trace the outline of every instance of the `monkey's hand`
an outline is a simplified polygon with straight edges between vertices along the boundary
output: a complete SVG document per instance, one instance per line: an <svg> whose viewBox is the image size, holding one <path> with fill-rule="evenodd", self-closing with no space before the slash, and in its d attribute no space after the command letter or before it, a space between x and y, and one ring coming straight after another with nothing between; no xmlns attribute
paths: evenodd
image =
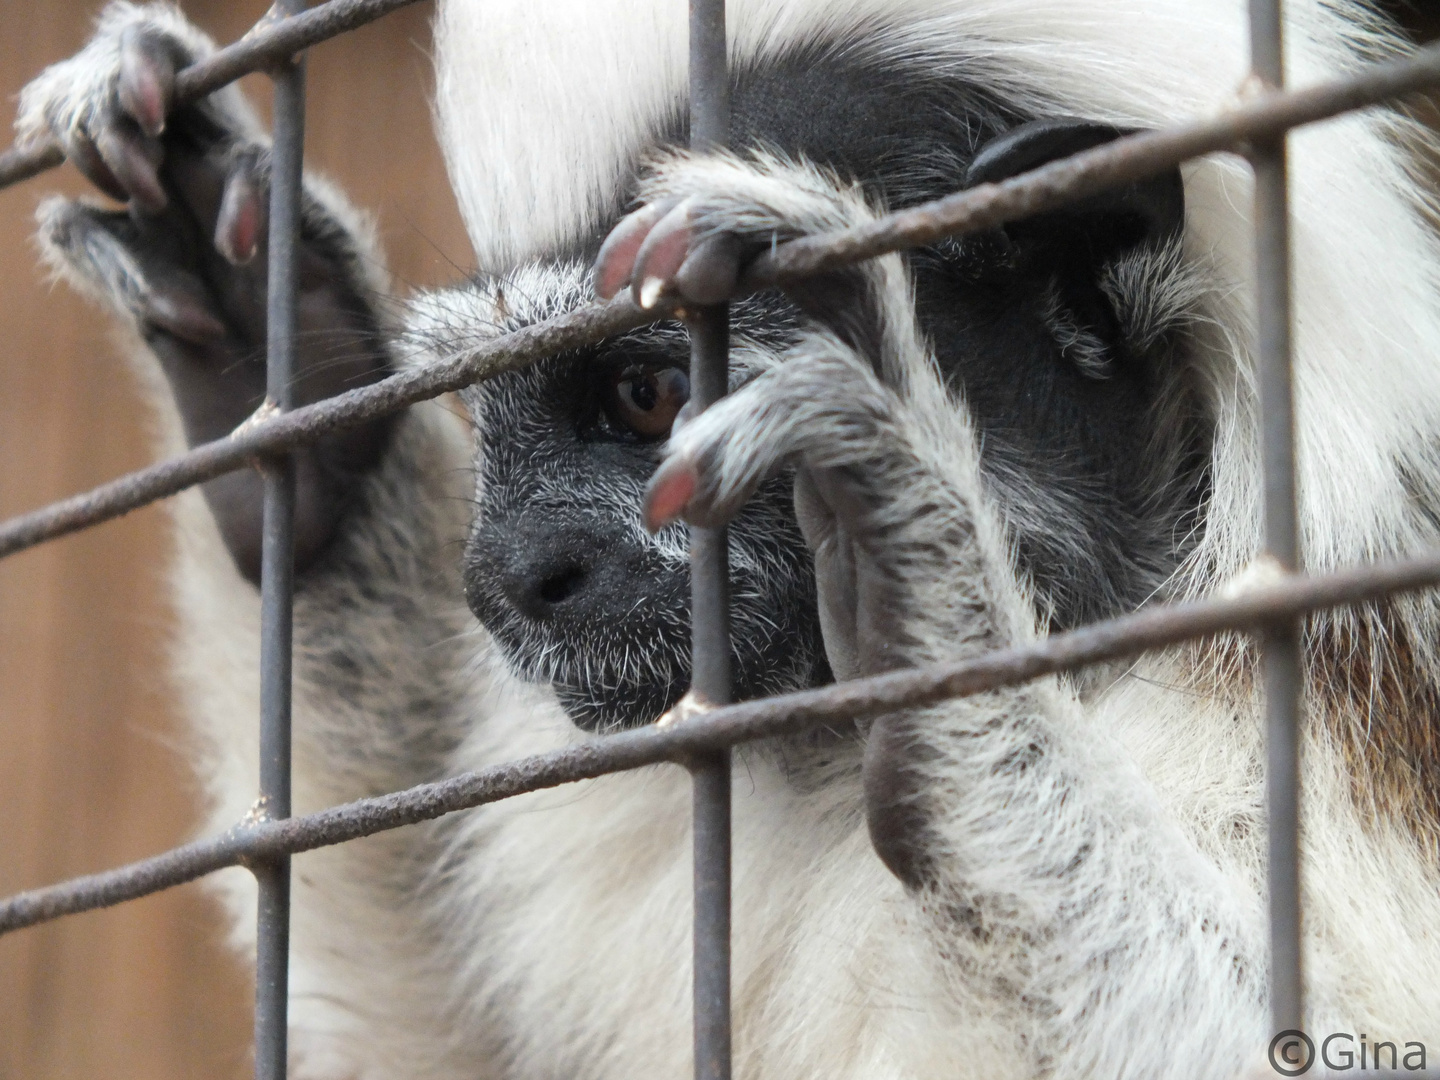
<svg viewBox="0 0 1440 1080"><path fill-rule="evenodd" d="M702 525L727 522L762 481L787 465L797 468L796 507L815 559L827 650L836 676L847 678L980 649L1009 637L983 604L947 611L942 626L927 626L934 580L987 575L986 556L998 552L998 571L1009 576L1004 543L982 504L976 445L965 410L948 399L915 323L908 276L898 256L890 256L785 285L786 294L810 317L810 325L780 363L693 421L682 412L647 497L647 524L653 529L678 516ZM677 155L659 163L641 191L648 203L622 221L607 238L597 259L596 290L604 298L628 283L642 306L666 297L702 305L728 297L748 261L774 243L872 220L875 213L857 189L814 167L761 154L751 157Z"/></svg>
<svg viewBox="0 0 1440 1080"><path fill-rule="evenodd" d="M1043 679L926 708L895 711L874 720L863 760L867 818L876 850L934 920L941 954L994 980L996 1001L1023 1013L1037 1072L1070 1054L1094 1032L1139 1031L1162 999L1167 1017L1195 1016L1195 987L1226 1030L1179 1021L1162 1041L1226 1074L1234 1072L1264 1023L1256 979L1248 973L1264 942L1241 894L1176 831L1126 751L1059 680ZM964 404L949 395L917 327L905 267L891 255L787 290L815 321L778 364L674 431L646 496L650 527L679 516L706 526L726 522L761 480L787 465L796 468L796 507L815 561L826 648L840 679L926 662L962 659L1035 637L1035 610L1012 564L1006 532L981 475L978 440ZM696 303L721 295L751 255L774 239L856 223L870 212L856 196L798 167L784 184L773 165L754 169L724 157L667 169L664 196L622 223L604 246L596 279L603 292L630 280L643 302L668 294ZM1139 1041L1118 1056L1135 1076L1181 1075L1175 1061Z"/></svg>
<svg viewBox="0 0 1440 1080"><path fill-rule="evenodd" d="M696 524L721 524L731 518L760 483L784 467L796 469L796 509L814 557L823 632L832 670L843 679L926 662L967 657L1033 635L1033 621L1010 564L1003 531L983 493L977 445L967 412L946 393L915 323L908 278L898 257L890 256L818 278L787 284L786 291L813 322L780 363L696 418L677 425L646 497L647 525L653 529L680 515ZM596 291L607 295L628 280L643 305L666 295L697 304L726 296L748 259L775 241L860 223L874 214L859 194L816 169L761 158L754 164L720 156L663 163L649 189L652 201L620 224L601 248ZM896 716L876 723L866 764L872 827L882 857L907 881L917 881L914 845L894 818L896 804L916 805L896 789L914 740L903 751L888 734L890 726L911 723Z"/></svg>
<svg viewBox="0 0 1440 1080"><path fill-rule="evenodd" d="M703 526L728 522L759 484L785 466L794 467L796 512L814 559L822 631L831 668L841 680L924 663L970 657L1032 634L1027 609L1008 562L1002 529L983 498L974 441L964 416L946 407L941 386L896 388L881 381L869 360L832 335L809 333L778 365L675 430L646 493L646 524L653 530L678 515ZM906 884L921 888L930 878L932 793L925 764L934 756L930 740L955 736L953 729L984 721L971 710L943 718L920 710L892 714L876 719L866 747L865 782L870 833L881 858Z"/></svg>
<svg viewBox="0 0 1440 1080"><path fill-rule="evenodd" d="M696 305L714 304L731 297L745 267L764 250L794 238L842 229L873 219L876 213L859 188L812 164L785 160L761 151L742 159L728 154L697 156L679 153L657 160L639 192L644 205L621 221L605 241L596 259L595 290L604 299L628 284L638 305L649 309L663 298ZM902 312L889 311L885 304L910 286L898 256L783 282L784 293L808 318L863 353L875 355L881 364L898 359L892 350L915 347L910 300L905 299Z"/></svg>
<svg viewBox="0 0 1440 1080"><path fill-rule="evenodd" d="M172 98L176 72L214 49L212 43L170 6L116 3L103 12L94 38L76 55L43 71L22 93L16 127L22 140L54 136L77 168L124 210L56 198L43 202L38 214L41 246L49 262L76 287L103 302L137 331L165 375L189 445L224 437L264 402L269 150L258 124L239 90L232 86L199 101L178 106ZM355 216L337 195L307 184L298 257L299 309L296 400L303 405L382 378L392 367L381 326L369 299L384 288L347 219ZM359 477L378 461L390 426L382 421L332 437L297 453L296 566L302 568L327 547ZM258 578L262 483L253 469L207 482L203 490L237 566L251 580Z"/></svg>

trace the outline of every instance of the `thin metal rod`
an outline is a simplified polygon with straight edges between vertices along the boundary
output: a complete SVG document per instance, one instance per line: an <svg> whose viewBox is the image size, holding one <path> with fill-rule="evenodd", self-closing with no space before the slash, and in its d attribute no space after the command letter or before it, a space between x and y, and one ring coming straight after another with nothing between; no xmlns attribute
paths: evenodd
<svg viewBox="0 0 1440 1080"><path fill-rule="evenodd" d="M263 420L248 421L227 437L203 444L186 453L110 481L95 488L0 523L0 557L11 555L51 540L112 519L230 471L253 465L256 459L284 451L508 371L523 368L540 359L651 323L664 316L638 309L627 293L605 305L591 304L496 339L453 358L404 371L373 384Z"/></svg>
<svg viewBox="0 0 1440 1080"><path fill-rule="evenodd" d="M261 586L260 791L259 816L281 821L291 815L291 749L294 568L295 467L289 454L265 459ZM267 278L267 402L284 413L294 405L297 271L301 216L305 98L304 57L278 65L273 72L275 88ZM255 1080L284 1080L287 1074L288 982L290 911L290 855L279 854L253 865L258 888L255 1025ZM284 17L303 10L305 0L278 0L272 11Z"/></svg>
<svg viewBox="0 0 1440 1080"><path fill-rule="evenodd" d="M1250 153L1255 185L1254 212L1257 291L1257 354L1261 433L1261 456L1265 555L1286 571L1296 571L1300 562L1295 476L1290 293L1290 260L1286 138L1283 133L1255 142ZM1294 618L1269 622L1261 636L1261 660L1266 719L1266 773L1272 1024L1276 1032L1303 1027L1303 994L1299 822L1300 719L1303 684L1300 625ZM1252 77L1265 93L1278 93L1284 86L1283 21L1280 0L1250 0Z"/></svg>
<svg viewBox="0 0 1440 1080"><path fill-rule="evenodd" d="M693 840L694 886L693 970L694 1069L697 1080L729 1080L731 1067L731 752L727 746L695 755L689 762L693 779ZM728 530L690 528L693 696L707 703L721 706L731 702ZM692 345L692 398L708 404L723 394L728 348L728 310L725 306L710 309L690 322ZM695 390L710 382L701 395Z"/></svg>
<svg viewBox="0 0 1440 1080"><path fill-rule="evenodd" d="M689 763L693 779L693 852L694 874L693 988L694 1074L697 1080L729 1080L731 1071L731 753L728 745L695 755ZM690 528L692 655L691 694L709 705L726 705L732 701L728 529ZM730 99L724 0L689 0L690 145L697 150L724 147L729 141ZM718 305L695 313L688 321L691 344L691 405L699 412L724 396L728 389L729 305Z"/></svg>
<svg viewBox="0 0 1440 1080"><path fill-rule="evenodd" d="M242 38L178 72L174 88L175 100L182 103L204 96L239 78L297 54L308 47L357 28L412 3L417 0L334 0L279 22L269 13ZM58 144L48 141L13 146L0 154L0 188L28 179L63 163L64 155Z"/></svg>
<svg viewBox="0 0 1440 1080"><path fill-rule="evenodd" d="M247 820L221 836L185 845L124 867L21 893L0 902L0 934L79 912L111 906L195 879L219 869L332 845L545 788L664 762L689 763L695 756L744 742L790 735L819 725L854 720L984 692L1221 633L1258 630L1278 620L1440 585L1440 551L1423 557L1257 587L1242 597L1161 606L960 663L929 666L723 707L668 727L631 730L452 778L282 821Z"/></svg>
<svg viewBox="0 0 1440 1080"><path fill-rule="evenodd" d="M1288 129L1440 84L1440 45L1409 59L1375 66L1353 78L1302 91L1268 96L1216 119L1186 127L1128 137L994 185L985 185L884 217L863 227L789 242L761 256L747 271L740 293L757 290L786 277L797 277L985 228L1055 208L1084 195L1147 177L1191 158L1218 151L1240 151ZM489 342L456 358L401 373L272 420L247 425L241 432L0 524L0 558L111 519L247 464L257 455L286 449L530 363L671 316L665 308L642 312L624 294L605 305L588 305Z"/></svg>

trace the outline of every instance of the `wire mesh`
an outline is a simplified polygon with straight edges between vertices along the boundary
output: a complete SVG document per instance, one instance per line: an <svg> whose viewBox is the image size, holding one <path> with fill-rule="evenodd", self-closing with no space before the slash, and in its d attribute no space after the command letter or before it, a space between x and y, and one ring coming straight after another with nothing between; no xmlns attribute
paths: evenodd
<svg viewBox="0 0 1440 1080"><path fill-rule="evenodd" d="M0 901L0 934L133 899L230 867L277 855L312 850L546 788L663 762L685 763L697 754L723 747L799 733L815 727L979 693L1236 630L1257 630L1268 622L1440 585L1440 553L1419 558L1257 587L1243 596L1156 607L962 663L925 667L722 707L670 727L637 729L375 798L363 799L285 821L246 821L220 836L188 844L120 868L21 893Z"/></svg>
<svg viewBox="0 0 1440 1080"><path fill-rule="evenodd" d="M675 313L638 310L627 298L593 305L497 339L446 363L408 372L308 407L292 409L296 244L299 235L304 115L303 49L402 6L411 0L334 0L304 12L302 0L284 0L254 33L179 74L176 98L190 100L267 64L274 69L276 97L270 243L268 398L279 413L174 459L0 525L0 557L103 521L260 459L266 476L262 601L261 790L256 814L221 837L180 846L153 859L0 900L0 933L149 894L232 865L250 865L260 883L256 1016L256 1076L268 1080L285 1077L290 855L560 784L660 762L683 763L695 777L695 1065L697 1079L724 1080L730 1074L729 748L735 744L971 694L1225 632L1252 632L1261 639L1266 699L1273 1019L1277 1029L1301 1026L1304 1014L1300 945L1298 810L1301 620L1309 612L1440 584L1440 554L1310 578L1302 576L1296 519L1291 376L1286 134L1296 127L1440 84L1440 48L1364 69L1350 78L1296 92L1284 92L1280 0L1251 0L1252 101L1221 116L1168 130L1131 136L998 184L988 184L885 217L865 227L781 244L749 267L740 292L1024 217L1217 151L1243 152L1254 166L1259 380L1263 417L1264 553L1281 573L1242 596L1150 609L966 662L900 672L737 705L730 701L726 543L724 529L692 533L693 695L714 708L675 726L637 730L298 818L290 818L289 771L294 479L286 451L331 432ZM695 146L721 146L728 140L728 87L724 0L691 0L691 132ZM723 307L691 314L693 393L702 407L725 393L728 314ZM0 187L34 175L62 160L56 147L36 144L0 154Z"/></svg>

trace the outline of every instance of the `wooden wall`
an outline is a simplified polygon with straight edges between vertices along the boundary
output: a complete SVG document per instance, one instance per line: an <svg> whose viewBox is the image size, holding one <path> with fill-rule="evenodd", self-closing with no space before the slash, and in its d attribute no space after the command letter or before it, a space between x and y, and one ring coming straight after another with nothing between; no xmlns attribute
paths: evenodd
<svg viewBox="0 0 1440 1080"><path fill-rule="evenodd" d="M156 568L165 551L162 515L153 508L0 563L0 893L6 894L155 853L193 834L197 806L183 755L183 731L166 692L163 655L169 624ZM249 1070L250 987L248 974L219 945L219 923L198 885L0 938L0 1080L239 1078ZM34 206L44 193L85 190L76 173L64 169L0 193L0 515L8 516L99 483L148 461L144 413L98 313L40 277L29 236ZM357 203L376 211L398 280L433 284L458 277L471 260L429 127L428 4L422 3L311 53L307 148L310 162L341 181ZM42 66L71 53L85 40L98 0L0 0L0 91L7 102ZM187 13L222 42L238 37L266 8L265 0L186 0ZM246 85L263 97L265 80L253 78Z"/></svg>

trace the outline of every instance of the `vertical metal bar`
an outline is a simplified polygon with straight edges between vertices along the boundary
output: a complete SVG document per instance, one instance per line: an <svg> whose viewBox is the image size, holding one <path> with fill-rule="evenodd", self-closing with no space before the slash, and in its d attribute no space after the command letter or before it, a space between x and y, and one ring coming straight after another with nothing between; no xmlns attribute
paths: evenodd
<svg viewBox="0 0 1440 1080"><path fill-rule="evenodd" d="M295 478L293 457L286 455L264 462L264 510L262 544L261 631L260 806L262 815L278 820L291 814L291 728ZM270 185L267 316L267 400L282 411L293 407L296 317L296 249L299 237L305 101L304 58L296 58L274 68L274 133ZM254 866L258 887L255 1025L255 1080L284 1080L287 1074L288 976L290 905L290 859L286 855ZM273 12L284 17L304 9L304 0L277 0Z"/></svg>
<svg viewBox="0 0 1440 1080"><path fill-rule="evenodd" d="M1295 483L1290 294L1290 262L1286 140L1283 136L1253 146L1250 156L1255 182L1255 232L1257 287L1258 374L1261 413L1265 553L1288 572L1299 569L1300 555ZM1275 1031L1300 1028L1303 1023L1299 849L1299 744L1302 673L1299 622L1293 619L1267 627L1261 637L1263 690L1266 706L1269 899L1271 930L1271 1010ZM1250 0L1252 75L1270 92L1284 86L1281 0Z"/></svg>
<svg viewBox="0 0 1440 1080"><path fill-rule="evenodd" d="M694 871L694 1069L697 1080L729 1080L731 1069L730 916L731 896L731 754L726 750L693 761ZM731 662L729 620L729 578L727 530L690 529L693 694L712 704L727 704L731 698ZM690 0L690 141L693 148L721 147L729 141L730 107L724 0ZM721 305L694 313L688 322L691 339L691 398L700 410L726 394L728 379L728 305Z"/></svg>

